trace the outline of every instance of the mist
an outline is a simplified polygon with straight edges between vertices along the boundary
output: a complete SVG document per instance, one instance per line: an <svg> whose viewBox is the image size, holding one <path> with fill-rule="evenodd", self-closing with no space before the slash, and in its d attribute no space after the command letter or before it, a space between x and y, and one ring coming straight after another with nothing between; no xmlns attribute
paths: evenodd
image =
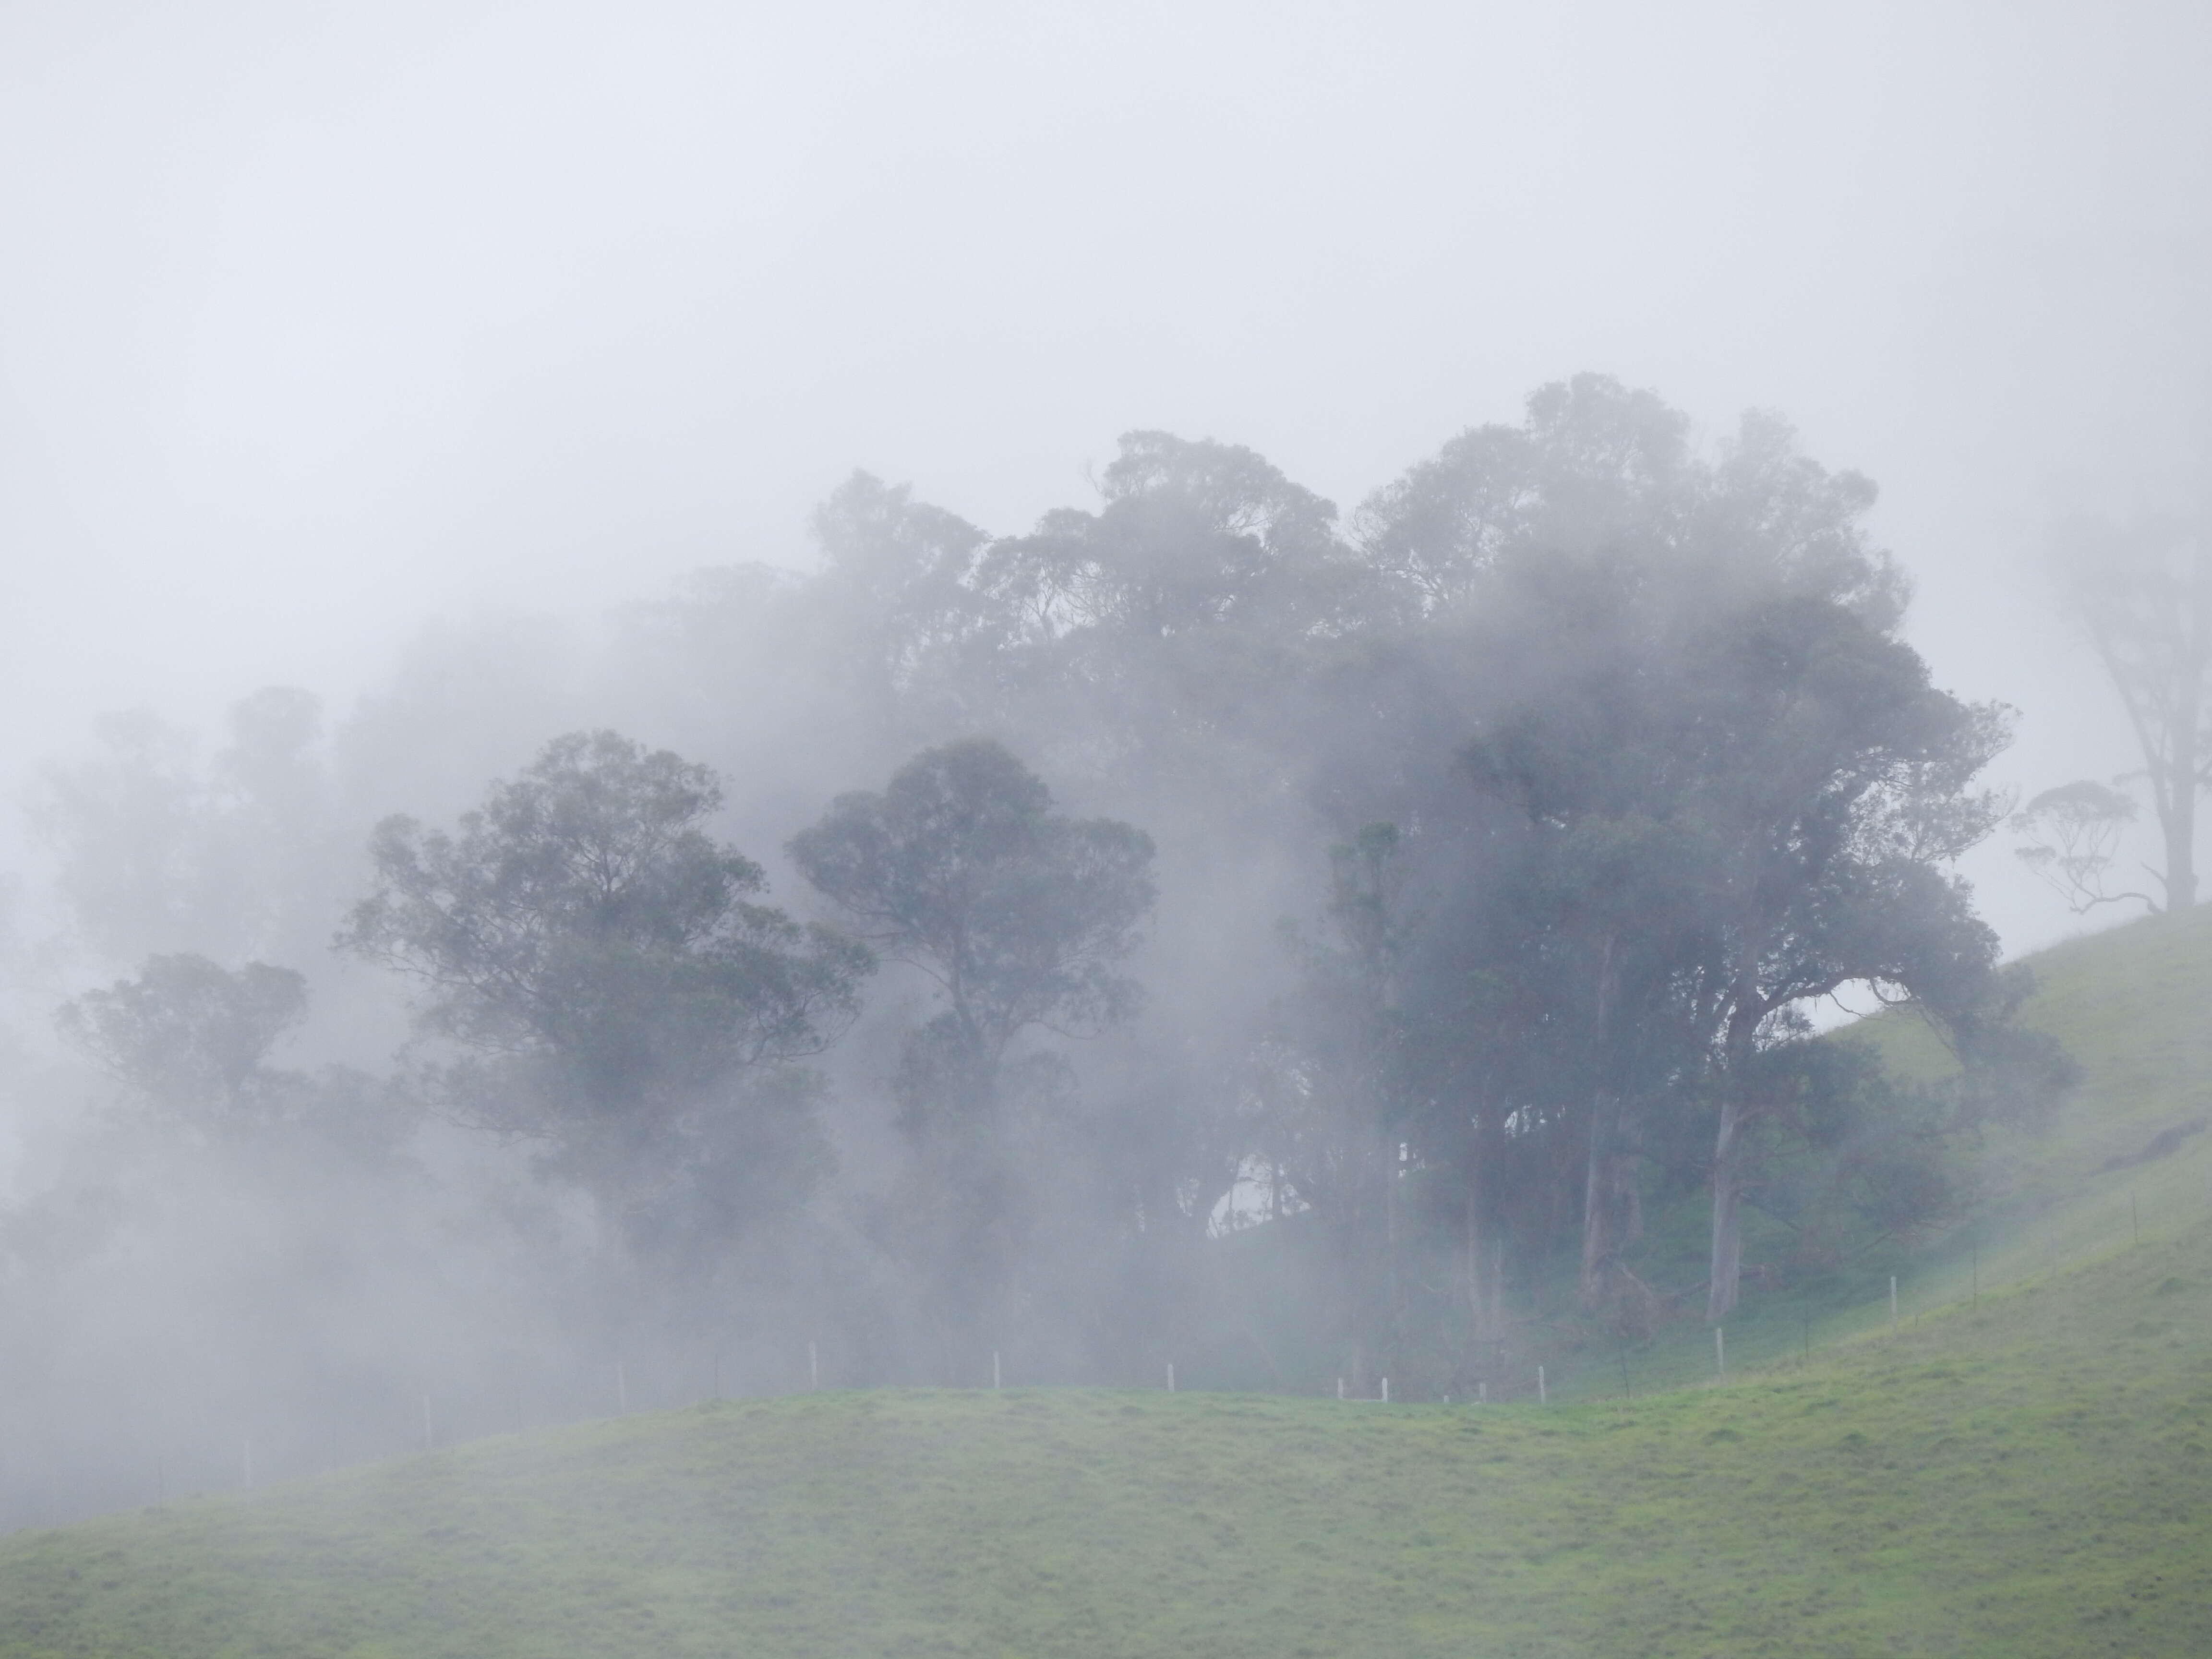
<svg viewBox="0 0 2212 1659"><path fill-rule="evenodd" d="M6 1056L0 1143L4 1525L30 1525L613 1412L819 1387L1145 1382L1317 1393L1395 1374L1403 1398L1522 1386L1525 1312L1577 1274L1583 1305L1642 1330L1678 1288L1609 1277L1642 1212L1710 1182L1722 1079L1801 1062L1805 1035L1900 990L1941 1012L1998 1081L1937 1100L1822 1072L1804 1085L1850 1127L1776 1151L1805 1216L1875 1213L1907 1239L1964 1200L1904 1181L1987 1121L2049 1109L2069 1062L2007 1036L2001 961L2134 909L2073 910L2016 855L2008 809L2057 785L2140 771L2137 742L2069 594L2059 526L2202 514L2211 422L2209 28L2195 8L1875 7L1828 21L1736 8L827 7L769 18L704 8L21 6L0 16L0 567L16 629L4 672ZM619 1157L578 1130L566 1037L491 1003L442 1006L453 963L359 910L405 872L372 838L395 815L454 838L568 735L603 732L712 775L685 830L760 866L742 899L871 955L780 1037L679 1079L605 1086L649 1127ZM1707 822L1659 784L1629 802L1565 781L1680 743L1731 658L1717 621L1799 606L1913 684L1914 735L1867 739L1965 834L1915 860L1952 933L1829 958L1726 1044L1690 1028L1729 958L1629 866L1573 865L1574 825ZM1010 759L1030 886L1067 892L1070 825L1129 832L1121 920L1022 937L1070 989L984 1007L917 923L821 850L842 799L887 813L922 758L985 744ZM202 1079L205 1026L150 1058L97 1024L184 962L232 1020L250 963L296 975L299 1001L229 1073ZM1605 724L1620 661L1680 723ZM2114 868L2160 858L2148 815L2119 831Z"/></svg>

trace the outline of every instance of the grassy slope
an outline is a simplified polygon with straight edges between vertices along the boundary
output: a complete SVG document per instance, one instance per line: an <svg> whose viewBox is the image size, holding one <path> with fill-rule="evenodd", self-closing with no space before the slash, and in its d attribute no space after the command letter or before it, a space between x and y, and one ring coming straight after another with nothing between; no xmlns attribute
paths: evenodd
<svg viewBox="0 0 2212 1659"><path fill-rule="evenodd" d="M2099 1165L2205 1109L2212 1066L2212 916L2132 928L2051 953L2039 1015L2073 1042L2092 1075L2082 1100L2050 1134L1995 1146L1978 1304L1939 1306L1972 1272L1957 1240L1921 1267L1899 1330L1856 1300L1815 1334L1872 1327L1724 1385L1560 1407L1389 1407L1230 1395L1059 1393L834 1395L719 1406L472 1446L282 1488L0 1540L0 1659L52 1656L816 1655L1214 1655L2190 1654L2212 1651L2212 1552L2203 1504L2212 1460L2212 1132L2156 1163L2099 1175Z"/></svg>

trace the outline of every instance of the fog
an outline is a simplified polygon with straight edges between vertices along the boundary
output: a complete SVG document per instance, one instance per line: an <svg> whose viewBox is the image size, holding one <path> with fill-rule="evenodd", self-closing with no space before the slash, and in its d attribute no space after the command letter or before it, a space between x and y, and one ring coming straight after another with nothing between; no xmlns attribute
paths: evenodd
<svg viewBox="0 0 2212 1659"><path fill-rule="evenodd" d="M121 1192L136 1243L15 1278L26 1328L69 1334L52 1375L18 1369L16 1410L85 1398L1 1521L20 1523L125 1502L158 1441L190 1478L214 1483L258 1419L274 1472L404 1444L425 1395L447 1435L605 1409L615 1366L640 1403L799 1384L806 1330L847 1381L954 1380L876 1237L836 1195L895 1189L902 1156L885 1082L930 987L894 963L821 1059L837 1175L803 1229L611 1327L592 1195L416 1103L362 1156L119 1150L113 1090L53 1037L55 1008L167 951L286 965L307 976L313 1012L272 1064L395 1075L408 982L328 944L373 880L366 836L386 812L447 827L560 732L606 726L716 769L728 798L713 828L768 868L769 903L847 926L781 850L843 791L880 789L915 750L969 733L918 704L871 726L806 649L844 636L696 574L748 564L819 571L810 516L859 467L994 537L1024 537L1053 508L1092 511L1125 431L1245 446L1346 515L1470 426L1519 422L1532 390L1588 370L1658 394L1718 454L1748 409L1778 410L1808 457L1879 484L1866 529L1914 587L1904 631L1942 688L2020 715L1984 781L2015 797L2139 764L2127 723L2047 565L2053 526L2068 514L2196 511L2212 437L2212 22L2187 5L1765 8L1306 6L135 6L18 3L0 10L0 589L15 627L1 665L12 1105L1 1137L11 1214L52 1216L59 1194ZM1078 1053L1086 1099L1215 1100L1267 1009L1297 981L1274 923L1323 926L1330 840L1393 811L1356 803L1342 823L1288 786L1263 837L1218 775L1088 764L1090 726L992 723L1072 812L1129 821L1159 844L1160 909L1132 967L1157 1015ZM141 907L124 884L73 902L52 780L102 764L101 720L141 710L179 733L169 770L234 815L222 882ZM312 845L244 822L232 708L267 686L313 694ZM1997 832L1963 859L1982 914L2014 955L2081 927ZM235 1195L320 1188L311 1255L404 1208L406 1243L331 1270L343 1295L263 1272L289 1209ZM151 1335L137 1310L184 1305L144 1261L188 1237L208 1318ZM144 1375L176 1360L179 1397L112 1457L112 1413L143 1415ZM1040 1377L1094 1376L1097 1352L1052 1331L1025 1353ZM1072 1226L1043 1276L1085 1284ZM115 1316L71 1326L55 1298Z"/></svg>

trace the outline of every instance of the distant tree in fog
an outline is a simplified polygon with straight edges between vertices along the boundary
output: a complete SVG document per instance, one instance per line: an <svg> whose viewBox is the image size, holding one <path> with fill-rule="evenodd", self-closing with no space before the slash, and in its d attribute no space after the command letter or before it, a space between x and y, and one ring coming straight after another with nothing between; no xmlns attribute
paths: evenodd
<svg viewBox="0 0 2212 1659"><path fill-rule="evenodd" d="M2111 872L2123 835L2137 817L2137 802L2121 790L2093 780L2081 780L2039 793L2008 821L2022 840L2014 854L2063 899L2076 915L2109 902L2140 902L2153 912L2161 908L2157 899L2136 889L2114 887Z"/></svg>
<svg viewBox="0 0 2212 1659"><path fill-rule="evenodd" d="M2212 781L2212 544L2199 527L2179 521L2147 521L2127 526L2083 520L2064 527L2059 538L2059 555L2069 598L2127 714L2144 760L2143 781L2148 784L2164 842L2164 866L2158 875L2166 910L2189 909L2197 898L2195 848L2197 797Z"/></svg>
<svg viewBox="0 0 2212 1659"><path fill-rule="evenodd" d="M269 686L241 700L228 710L229 742L205 761L188 735L142 710L107 715L99 721L97 754L47 767L33 805L33 820L58 855L59 884L84 941L99 957L120 964L154 953L204 950L228 958L252 955L300 956L327 927L331 842L319 702L297 688Z"/></svg>
<svg viewBox="0 0 2212 1659"><path fill-rule="evenodd" d="M334 1158L358 1171L390 1162L416 1121L416 1107L390 1083L344 1066L325 1066L312 1073L272 1067L269 1055L307 1016L310 997L305 978L291 969L254 962L230 970L204 957L186 953L149 957L136 975L65 1002L56 1016L57 1029L65 1042L130 1088L150 1126L190 1132L211 1145L242 1146L283 1139L320 1161Z"/></svg>
<svg viewBox="0 0 2212 1659"><path fill-rule="evenodd" d="M800 672L822 673L827 700L843 704L871 735L909 744L921 733L971 722L994 690L992 659L1005 640L1000 610L971 580L986 534L945 509L912 500L910 491L857 471L815 510L811 526L822 558L820 568L794 615L819 655Z"/></svg>
<svg viewBox="0 0 2212 1659"><path fill-rule="evenodd" d="M290 1093L264 1064L276 1042L306 1018L308 1003L306 982L296 971L256 963L232 971L195 954L149 957L137 975L85 994L64 1006L56 1022L64 1039L123 1081L195 1126L219 1132L247 1128L270 1121L289 1103Z"/></svg>
<svg viewBox="0 0 2212 1659"><path fill-rule="evenodd" d="M421 1024L478 1056L441 1074L448 1105L471 1121L550 1141L559 1164L649 1232L678 1176L712 1169L730 1178L733 1144L786 1162L790 1177L819 1170L820 1152L808 1090L746 1081L747 1074L820 1052L851 1017L872 958L864 945L754 901L766 885L761 868L702 827L722 798L710 770L605 731L556 738L518 779L496 784L453 833L428 831L405 817L385 820L371 842L378 886L350 912L339 945L414 976L422 987ZM749 1114L775 1118L734 1136L729 1119ZM775 1171L752 1170L745 1178L772 1190Z"/></svg>

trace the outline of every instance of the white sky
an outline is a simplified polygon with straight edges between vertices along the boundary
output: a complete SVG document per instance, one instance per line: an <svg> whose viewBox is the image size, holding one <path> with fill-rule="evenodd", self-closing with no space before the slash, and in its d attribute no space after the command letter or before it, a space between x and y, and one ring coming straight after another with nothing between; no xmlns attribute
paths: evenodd
<svg viewBox="0 0 2212 1659"><path fill-rule="evenodd" d="M802 562L805 511L855 464L1001 531L1086 494L1083 471L1135 424L1247 442L1345 507L1468 423L1513 417L1533 385L1587 368L1655 388L1717 432L1754 403L1795 418L1815 456L1880 481L1879 530L1920 580L1914 632L1945 684L2024 710L2004 777L2027 790L2130 763L2118 716L2036 574L2043 527L2056 509L2197 499L2212 412L2212 9L2198 5L1088 4L864 5L108 3L0 0L0 598L14 625L0 667L0 775L80 738L97 709L145 702L197 720L261 683L304 683L343 706L428 618L505 605L581 609L656 592L678 571L738 557ZM1999 848L1976 863L1992 917L2023 947L2072 925Z"/></svg>

